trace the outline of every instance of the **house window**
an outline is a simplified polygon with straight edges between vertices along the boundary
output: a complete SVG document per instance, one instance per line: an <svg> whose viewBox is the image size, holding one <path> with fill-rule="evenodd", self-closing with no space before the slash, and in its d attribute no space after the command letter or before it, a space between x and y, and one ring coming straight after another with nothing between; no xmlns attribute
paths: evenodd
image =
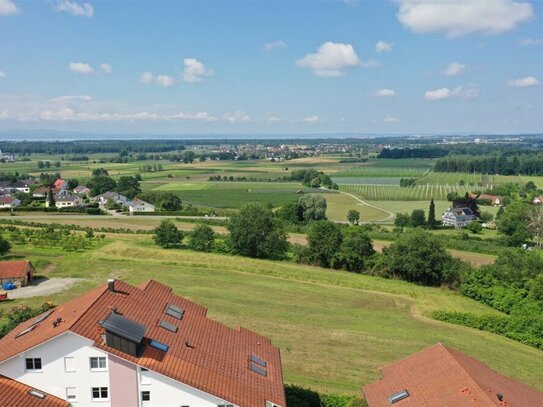
<svg viewBox="0 0 543 407"><path fill-rule="evenodd" d="M108 387L92 387L92 400L107 400L108 398Z"/></svg>
<svg viewBox="0 0 543 407"><path fill-rule="evenodd" d="M65 372L75 372L75 362L74 357L65 357L64 360Z"/></svg>
<svg viewBox="0 0 543 407"><path fill-rule="evenodd" d="M141 394L141 401L143 402L147 402L151 401L150 392L151 391L142 391Z"/></svg>
<svg viewBox="0 0 543 407"><path fill-rule="evenodd" d="M68 400L75 401L77 397L76 394L76 388L74 387L66 387L66 399Z"/></svg>
<svg viewBox="0 0 543 407"><path fill-rule="evenodd" d="M29 371L41 371L42 369L42 365L41 358L27 358L26 360L25 358L26 366L26 370Z"/></svg>
<svg viewBox="0 0 543 407"><path fill-rule="evenodd" d="M93 370L104 370L107 368L106 361L106 357L90 357L90 369Z"/></svg>

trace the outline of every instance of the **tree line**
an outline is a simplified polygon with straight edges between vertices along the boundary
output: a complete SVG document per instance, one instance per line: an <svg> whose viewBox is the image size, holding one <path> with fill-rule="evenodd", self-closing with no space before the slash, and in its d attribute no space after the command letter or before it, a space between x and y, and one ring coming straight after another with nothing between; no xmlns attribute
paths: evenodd
<svg viewBox="0 0 543 407"><path fill-rule="evenodd" d="M433 171L440 172L454 172L475 173L508 175L543 175L543 153L539 152L526 152L521 154L507 155L469 156L454 156L442 158L436 161Z"/></svg>

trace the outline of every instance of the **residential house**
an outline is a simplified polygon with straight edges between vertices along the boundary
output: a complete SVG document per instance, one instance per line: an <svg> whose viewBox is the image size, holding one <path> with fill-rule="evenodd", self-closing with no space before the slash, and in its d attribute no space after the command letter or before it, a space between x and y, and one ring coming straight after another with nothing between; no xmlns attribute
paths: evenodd
<svg viewBox="0 0 543 407"><path fill-rule="evenodd" d="M13 283L19 286L25 286L32 282L34 270L34 268L31 262L27 260L20 261L0 261L0 285L7 283Z"/></svg>
<svg viewBox="0 0 543 407"><path fill-rule="evenodd" d="M44 186L46 187L39 187L35 189L34 190L32 194L33 198L34 197L44 198L47 197L50 187ZM66 191L62 191L59 189L55 188L51 188L53 194L56 195L62 195L66 193Z"/></svg>
<svg viewBox="0 0 543 407"><path fill-rule="evenodd" d="M492 205L496 206L500 206L503 198L500 196L488 194L470 194L470 197L477 200L485 200L490 201Z"/></svg>
<svg viewBox="0 0 543 407"><path fill-rule="evenodd" d="M476 406L485 407L500 406L538 407L543 405L543 393L494 371L478 360L445 345L439 343L382 369L382 379L363 387L363 392L369 407L388 407L392 406L405 407L436 406L443 407Z"/></svg>
<svg viewBox="0 0 543 407"><path fill-rule="evenodd" d="M467 207L453 207L444 212L442 216L442 224L445 226L452 226L458 228L466 227L476 219L475 215L471 209Z"/></svg>
<svg viewBox="0 0 543 407"><path fill-rule="evenodd" d="M84 197L86 197L90 194L91 190L88 187L81 185L79 186L78 186L73 190L74 194Z"/></svg>
<svg viewBox="0 0 543 407"><path fill-rule="evenodd" d="M0 188L6 190L10 192L16 192L29 193L30 191L31 186L35 184L30 182L17 180L18 181L0 181Z"/></svg>
<svg viewBox="0 0 543 407"><path fill-rule="evenodd" d="M132 200L128 205L129 210L131 213L136 212L154 212L155 210L155 206L140 199L135 198L137 199Z"/></svg>
<svg viewBox="0 0 543 407"><path fill-rule="evenodd" d="M54 184L54 188L61 190L67 190L69 186L67 181L66 181L62 179L57 179Z"/></svg>
<svg viewBox="0 0 543 407"><path fill-rule="evenodd" d="M0 198L0 208L13 208L17 207L21 205L21 201L18 199L12 196L3 196L1 197Z"/></svg>
<svg viewBox="0 0 543 407"><path fill-rule="evenodd" d="M213 407L223 406L242 407L286 407L280 352L269 339L243 328L233 329L208 318L206 308L174 294L169 287L152 280L137 287L110 279L107 284L20 325L0 340L0 374L4 376L79 406L174 406Z"/></svg>
<svg viewBox="0 0 543 407"><path fill-rule="evenodd" d="M8 153L2 152L0 149L0 161L6 163L12 163L16 161L16 155L12 153Z"/></svg>
<svg viewBox="0 0 543 407"><path fill-rule="evenodd" d="M127 206L129 202L130 202L128 198L116 192L112 192L110 191L103 194L99 195L94 198L95 202L98 202L100 206L104 206L110 200L122 206Z"/></svg>
<svg viewBox="0 0 543 407"><path fill-rule="evenodd" d="M71 195L57 194L59 195L54 196L55 204L56 208L75 208L84 206L83 200L79 196ZM46 201L46 207L49 207L49 203L50 202Z"/></svg>
<svg viewBox="0 0 543 407"><path fill-rule="evenodd" d="M8 407L12 406L31 407L70 407L71 405L67 401L38 390L9 378L0 375L0 405Z"/></svg>

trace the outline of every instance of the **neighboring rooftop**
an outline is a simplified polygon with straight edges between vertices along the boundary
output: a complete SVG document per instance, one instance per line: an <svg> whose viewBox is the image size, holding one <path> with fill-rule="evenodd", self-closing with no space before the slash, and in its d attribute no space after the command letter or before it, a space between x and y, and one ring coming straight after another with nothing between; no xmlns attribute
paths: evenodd
<svg viewBox="0 0 543 407"><path fill-rule="evenodd" d="M27 260L21 260L19 261L0 261L0 279L19 278L24 278L31 269L32 267L31 262Z"/></svg>
<svg viewBox="0 0 543 407"><path fill-rule="evenodd" d="M41 407L69 407L70 403L47 393L35 389L24 384L4 376L0 375L0 406Z"/></svg>
<svg viewBox="0 0 543 407"><path fill-rule="evenodd" d="M266 401L286 407L279 349L273 346L269 339L243 328L233 329L207 318L207 309L172 293L171 288L152 280L138 288L119 281L112 283L112 289L103 286L85 295L56 308L41 321L36 324L40 317L23 323L0 340L0 361L6 360L45 341L68 331L93 340L95 346L128 361L213 395L241 407L265 406ZM127 353L109 346L104 339L103 333L117 335L133 341L142 334L137 325L146 328L141 346ZM59 318L63 321L55 327L51 322ZM266 362L264 367L253 360ZM122 333L123 329L130 331L130 335ZM28 330L34 324L35 328Z"/></svg>
<svg viewBox="0 0 543 407"><path fill-rule="evenodd" d="M486 407L506 406L515 407L543 407L543 393L494 371L480 361L458 351L439 343L382 369L383 378L364 387L363 392L370 407L383 407L393 405L399 407L416 407L429 406L452 407L463 406Z"/></svg>

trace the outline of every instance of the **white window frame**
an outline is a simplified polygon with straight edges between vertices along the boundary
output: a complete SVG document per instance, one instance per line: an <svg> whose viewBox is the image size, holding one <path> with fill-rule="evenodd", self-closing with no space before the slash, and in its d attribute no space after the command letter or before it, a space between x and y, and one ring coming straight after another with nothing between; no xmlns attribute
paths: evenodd
<svg viewBox="0 0 543 407"><path fill-rule="evenodd" d="M71 373L75 372L75 358L73 357L64 357L64 364L65 372Z"/></svg>
<svg viewBox="0 0 543 407"><path fill-rule="evenodd" d="M67 401L76 402L77 400L77 398L76 387L66 387L66 399ZM71 397L72 396L74 397Z"/></svg>
<svg viewBox="0 0 543 407"><path fill-rule="evenodd" d="M28 372L43 372L43 363L41 358L25 358L25 371ZM27 363L28 360L32 360L32 364L34 367L30 369L28 368ZM35 361L38 360L40 361L40 367L39 369L35 368Z"/></svg>
<svg viewBox="0 0 543 407"><path fill-rule="evenodd" d="M110 396L109 389L107 386L100 386L98 387L91 387L91 400L94 402L100 402L109 401L110 398L108 397ZM98 389L100 396L95 398L94 395L94 389ZM106 389L107 393L107 397L102 397L102 389Z"/></svg>
<svg viewBox="0 0 543 407"><path fill-rule="evenodd" d="M89 360L89 367L90 371L107 371L107 358L104 356L98 356L94 357L90 357ZM97 367L92 367L93 365L93 360L96 360ZM104 366L102 367L100 362L102 361L104 362Z"/></svg>

